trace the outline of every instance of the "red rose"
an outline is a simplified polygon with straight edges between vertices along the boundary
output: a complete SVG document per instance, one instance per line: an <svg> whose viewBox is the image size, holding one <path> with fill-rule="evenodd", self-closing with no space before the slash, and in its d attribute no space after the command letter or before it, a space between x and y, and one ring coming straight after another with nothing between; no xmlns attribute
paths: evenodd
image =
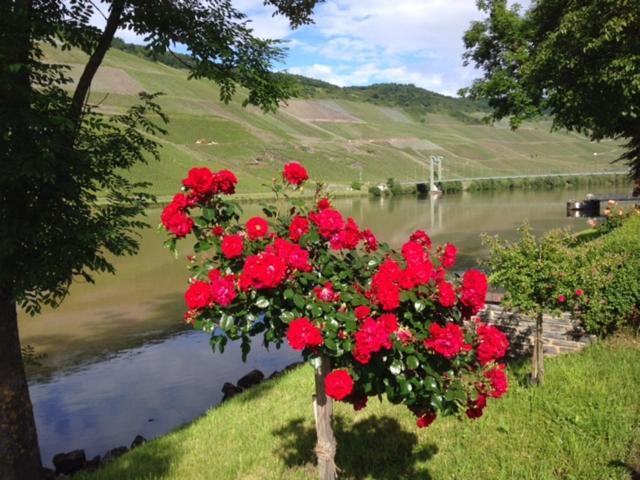
<svg viewBox="0 0 640 480"><path fill-rule="evenodd" d="M222 226L218 225L212 228L212 233L214 236L218 236L218 237L224 234L224 229Z"/></svg>
<svg viewBox="0 0 640 480"><path fill-rule="evenodd" d="M345 370L334 370L325 377L325 388L326 394L330 397L340 401L346 398L352 393L354 385L353 379L349 373Z"/></svg>
<svg viewBox="0 0 640 480"><path fill-rule="evenodd" d="M500 364L494 368L484 373L483 376L488 379L491 385L491 391L489 395L494 398L500 398L507 392L508 388L508 380L504 370L506 365Z"/></svg>
<svg viewBox="0 0 640 480"><path fill-rule="evenodd" d="M184 213L174 204L169 204L163 211L161 215L161 221L166 230L167 230L176 236L182 238L189 234L192 230L195 222L188 215Z"/></svg>
<svg viewBox="0 0 640 480"><path fill-rule="evenodd" d="M287 338L290 345L294 350L303 350L304 348L321 346L323 343L323 337L321 332L307 317L302 317L292 321L289 325L287 332Z"/></svg>
<svg viewBox="0 0 640 480"><path fill-rule="evenodd" d="M509 342L505 334L495 327L478 321L477 331L480 341L476 351L479 362L484 365L501 358L506 354L509 344Z"/></svg>
<svg viewBox="0 0 640 480"><path fill-rule="evenodd" d="M231 194L235 193L235 186L237 185L238 181L237 177L231 171L227 170L222 170L214 174L214 191L225 194Z"/></svg>
<svg viewBox="0 0 640 480"><path fill-rule="evenodd" d="M447 308L451 308L456 304L457 300L456 294L454 286L450 282L443 281L438 284L438 300L441 306Z"/></svg>
<svg viewBox="0 0 640 480"><path fill-rule="evenodd" d="M466 352L470 350L472 346L465 343L464 335L460 326L453 323L448 323L444 328L436 323L432 323L429 330L430 334L429 338L424 340L424 346L428 349L433 350L446 358L451 359L458 355L461 352Z"/></svg>
<svg viewBox="0 0 640 480"><path fill-rule="evenodd" d="M308 174L306 170L300 163L296 162L290 162L284 166L283 173L283 177L285 181L294 186L298 186L305 182L309 178Z"/></svg>
<svg viewBox="0 0 640 480"><path fill-rule="evenodd" d="M405 243L402 247L402 254L408 265L419 263L424 263L427 259L426 254L422 245L414 241L410 241Z"/></svg>
<svg viewBox="0 0 640 480"><path fill-rule="evenodd" d="M223 307L229 306L237 296L237 293L235 289L235 279L234 275L228 275L223 277L218 270L213 270L208 274L211 281L210 291L213 302Z"/></svg>
<svg viewBox="0 0 640 480"><path fill-rule="evenodd" d="M355 412L363 409L367 406L368 399L366 396L362 396L356 398L352 400L352 404Z"/></svg>
<svg viewBox="0 0 640 480"><path fill-rule="evenodd" d="M310 232L310 224L307 218L302 216L295 216L292 220L289 229L289 235L292 241L297 242L305 235Z"/></svg>
<svg viewBox="0 0 640 480"><path fill-rule="evenodd" d="M472 269L466 271L463 277L462 287L461 302L469 311L471 315L475 315L477 313L484 307L488 285L486 275L478 270Z"/></svg>
<svg viewBox="0 0 640 480"><path fill-rule="evenodd" d="M362 230L361 235L365 243L365 250L369 253L377 251L378 247L378 243L377 239L373 233L370 229L367 229L363 231Z"/></svg>
<svg viewBox="0 0 640 480"><path fill-rule="evenodd" d="M284 259L274 253L266 251L260 254L247 257L241 275L240 273L239 284L241 290L245 291L250 288L261 289L269 289L277 287L285 279L287 272L287 265Z"/></svg>
<svg viewBox="0 0 640 480"><path fill-rule="evenodd" d="M558 302L561 303L565 303L566 301L566 296L561 294L561 295L558 296Z"/></svg>
<svg viewBox="0 0 640 480"><path fill-rule="evenodd" d="M316 213L312 212L309 216L310 220L317 226L322 237L328 239L332 237L343 229L345 223L343 217L339 211L329 208L328 208Z"/></svg>
<svg viewBox="0 0 640 480"><path fill-rule="evenodd" d="M196 281L189 286L185 294L185 301L189 310L207 308L212 302L212 298L210 288L210 284L202 281Z"/></svg>
<svg viewBox="0 0 640 480"><path fill-rule="evenodd" d="M418 286L425 285L430 281L433 275L433 267L429 259L415 263L409 264L400 277L398 282L400 287L407 290L411 290Z"/></svg>
<svg viewBox="0 0 640 480"><path fill-rule="evenodd" d="M330 240L330 245L332 249L337 250L345 249L352 250L356 248L361 238L358 226L352 218L349 218L344 228L332 236Z"/></svg>
<svg viewBox="0 0 640 480"><path fill-rule="evenodd" d="M476 419L482 416L484 409L486 405L486 395L479 394L477 399L475 401L469 400L468 403L468 407L466 413L468 417L472 419Z"/></svg>
<svg viewBox="0 0 640 480"><path fill-rule="evenodd" d="M584 293L585 292L581 289L577 289L575 290L575 294L577 297L581 297Z"/></svg>
<svg viewBox="0 0 640 480"><path fill-rule="evenodd" d="M362 305L364 306L361 306L355 307L354 311L355 315L358 320L363 320L370 315L371 311L371 309L367 306Z"/></svg>
<svg viewBox="0 0 640 480"><path fill-rule="evenodd" d="M431 239L430 238L427 233L421 230L418 230L411 235L410 240L419 244L428 249L430 249L432 245Z"/></svg>
<svg viewBox="0 0 640 480"><path fill-rule="evenodd" d="M269 226L267 221L260 217L253 217L246 222L247 236L252 240L254 240L265 237L267 235Z"/></svg>
<svg viewBox="0 0 640 480"><path fill-rule="evenodd" d="M440 258L441 265L445 268L451 268L455 265L457 252L457 248L453 245L449 243L445 245L444 250Z"/></svg>
<svg viewBox="0 0 640 480"><path fill-rule="evenodd" d="M206 167L202 167L200 168L193 168L189 171L186 179L182 180L182 184L189 189L195 194L200 197L209 195L215 193L214 184L214 176L210 169Z"/></svg>
<svg viewBox="0 0 640 480"><path fill-rule="evenodd" d="M243 251L243 240L242 236L238 235L228 235L223 238L221 244L221 249L223 254L227 259L231 259L236 258L242 255Z"/></svg>
<svg viewBox="0 0 640 480"><path fill-rule="evenodd" d="M437 414L433 411L429 411L419 416L416 422L417 427L420 428L425 428L432 424L435 420L437 416Z"/></svg>
<svg viewBox="0 0 640 480"><path fill-rule="evenodd" d="M312 267L309 262L309 252L298 245L281 238L277 238L273 245L267 247L265 251L274 254L279 257L284 259L287 265L291 268L295 270L307 272L312 270Z"/></svg>
<svg viewBox="0 0 640 480"><path fill-rule="evenodd" d="M317 202L317 206L318 210L324 210L331 207L331 204L328 198L322 198Z"/></svg>
<svg viewBox="0 0 640 480"><path fill-rule="evenodd" d="M378 321L383 327L388 334L394 333L398 330L399 326L398 319L396 315L390 314L382 314L378 319Z"/></svg>
<svg viewBox="0 0 640 480"><path fill-rule="evenodd" d="M390 333L386 330L385 325L381 322L369 318L365 319L360 328L354 335L355 341L354 358L359 362L365 364L369 362L371 354L378 352L381 348L389 349L393 346L390 340Z"/></svg>
<svg viewBox="0 0 640 480"><path fill-rule="evenodd" d="M332 282L326 282L324 286L322 287L319 286L314 288L313 291L316 296L320 301L327 302L335 302L340 300L340 294L334 291L333 288Z"/></svg>

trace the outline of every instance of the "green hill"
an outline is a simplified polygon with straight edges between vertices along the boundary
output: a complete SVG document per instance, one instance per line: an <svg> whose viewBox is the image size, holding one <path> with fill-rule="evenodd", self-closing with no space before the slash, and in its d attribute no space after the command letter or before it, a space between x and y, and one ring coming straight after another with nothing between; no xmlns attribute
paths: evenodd
<svg viewBox="0 0 640 480"><path fill-rule="evenodd" d="M529 123L515 133L504 124L491 126L481 123L483 105L464 100L448 97L409 85L384 84L367 87L340 88L324 82L301 78L301 98L292 100L275 114L264 114L256 108L241 108L242 94L230 104L220 103L218 87L208 80L187 80L187 71L145 58L139 52L111 49L93 84L90 100L106 113L117 113L134 103L138 91L163 92L160 103L171 120L166 137L157 139L163 146L161 162L138 167L130 173L135 179L152 181L155 194L174 193L187 169L195 165L207 165L213 169L230 168L240 177L240 193L265 191L264 185L286 161L297 160L306 165L312 176L344 188L360 178L367 182L377 182L393 177L400 181L423 180L427 179L429 155L444 156L444 177L450 179L480 176L609 171L622 169L609 163L622 152L614 142L593 143L578 135L564 132L549 133L549 122ZM78 78L87 56L78 51L64 52L50 48L45 51L50 62L69 64L71 77Z"/></svg>

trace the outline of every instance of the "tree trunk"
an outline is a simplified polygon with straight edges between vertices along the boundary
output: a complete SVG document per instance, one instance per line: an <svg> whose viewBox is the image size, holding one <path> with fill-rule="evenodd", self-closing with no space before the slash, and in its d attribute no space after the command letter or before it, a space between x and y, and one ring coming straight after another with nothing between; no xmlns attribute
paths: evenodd
<svg viewBox="0 0 640 480"><path fill-rule="evenodd" d="M317 442L315 450L318 461L319 476L320 480L335 480L337 477L337 467L335 463L336 441L332 430L333 408L332 399L326 396L324 380L331 370L330 358L322 356L320 369L316 369L315 376L315 382L316 394L314 400L314 408L317 437Z"/></svg>
<svg viewBox="0 0 640 480"><path fill-rule="evenodd" d="M23 364L18 333L16 303L7 296L0 293L0 480L36 480L41 478L42 468L33 411Z"/></svg>
<svg viewBox="0 0 640 480"><path fill-rule="evenodd" d="M542 385L544 382L544 367L543 344L543 313L537 313L536 320L534 341L533 350L531 384L538 384Z"/></svg>

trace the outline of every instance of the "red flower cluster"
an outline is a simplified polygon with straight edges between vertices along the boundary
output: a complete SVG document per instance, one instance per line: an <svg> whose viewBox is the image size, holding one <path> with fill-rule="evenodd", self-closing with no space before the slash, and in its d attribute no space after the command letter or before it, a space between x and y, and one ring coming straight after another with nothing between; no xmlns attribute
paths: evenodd
<svg viewBox="0 0 640 480"><path fill-rule="evenodd" d="M479 394L476 400L469 400L467 406L468 407L466 413L468 417L472 419L476 419L482 416L483 411L486 406L487 399L485 395Z"/></svg>
<svg viewBox="0 0 640 480"><path fill-rule="evenodd" d="M412 234L410 238L411 241L419 244L428 249L431 249L432 243L430 238L427 233L422 230L418 230Z"/></svg>
<svg viewBox="0 0 640 480"><path fill-rule="evenodd" d="M185 301L189 310L202 309L209 307L214 303L222 307L228 307L237 295L235 287L235 277L232 275L222 276L218 270L214 270L209 273L210 283L202 281L196 281L190 285L185 294Z"/></svg>
<svg viewBox="0 0 640 480"><path fill-rule="evenodd" d="M186 213L189 206L189 201L185 195L181 193L177 193L174 197L172 201L163 211L161 215L161 222L165 228L176 236L180 238L184 237L191 232L194 222Z"/></svg>
<svg viewBox="0 0 640 480"><path fill-rule="evenodd" d="M188 176L181 182L184 186L191 190L191 194L198 199L202 199L217 194L231 194L235 193L235 187L238 181L236 176L230 170L223 170L214 173L208 167L202 167L198 168L193 168L188 172Z"/></svg>
<svg viewBox="0 0 640 480"><path fill-rule="evenodd" d="M501 358L506 354L509 344L508 340L505 334L495 327L481 322L478 322L476 331L480 339L480 342L476 350L478 361L483 365L485 365Z"/></svg>
<svg viewBox="0 0 640 480"><path fill-rule="evenodd" d="M370 229L366 229L361 232L361 236L365 243L365 250L369 253L377 251L378 247L378 243L377 239L373 233Z"/></svg>
<svg viewBox="0 0 640 480"><path fill-rule="evenodd" d="M290 162L284 166L283 173L283 179L291 185L298 186L305 182L309 178L308 173L304 167L300 163L296 162Z"/></svg>
<svg viewBox="0 0 640 480"><path fill-rule="evenodd" d="M474 269L469 269L463 276L462 286L461 303L466 307L470 315L474 315L480 311L485 305L486 296L488 287L486 275L478 270Z"/></svg>
<svg viewBox="0 0 640 480"><path fill-rule="evenodd" d="M318 227L320 235L325 239L329 239L340 232L344 227L345 224L344 219L341 213L331 208L326 208L317 212L312 212L309 216L310 220Z"/></svg>
<svg viewBox="0 0 640 480"><path fill-rule="evenodd" d="M321 331L315 326L311 322L307 317L302 317L291 321L287 330L287 339L291 347L295 350L302 350L309 347L317 347L322 345L324 341Z"/></svg>
<svg viewBox="0 0 640 480"><path fill-rule="evenodd" d="M353 392L354 383L353 379L347 370L334 370L325 377L325 390L327 395L337 400L343 400L349 396Z"/></svg>
<svg viewBox="0 0 640 480"><path fill-rule="evenodd" d="M325 198L320 199L317 203L317 206L318 210L324 210L331 207L331 204L329 199L325 197Z"/></svg>
<svg viewBox="0 0 640 480"><path fill-rule="evenodd" d="M500 398L507 392L508 388L508 382L507 377L505 373L505 365L499 364L494 368L488 371L483 374L484 377L489 380L491 386L491 390L489 395L494 398Z"/></svg>
<svg viewBox="0 0 640 480"><path fill-rule="evenodd" d="M465 343L464 334L460 326L454 323L448 323L443 327L436 323L432 323L429 329L430 337L424 340L424 346L428 349L436 352L448 359L453 358L462 352L467 352L471 350L471 345Z"/></svg>
<svg viewBox="0 0 640 480"><path fill-rule="evenodd" d="M384 348L389 350L392 346L389 328L393 326L388 324L388 318L386 322L381 319L376 321L369 317L365 319L360 328L355 334L355 347L353 352L353 356L360 364L368 364L372 354L377 352ZM396 320L396 330L397 328L397 318Z"/></svg>
<svg viewBox="0 0 640 480"><path fill-rule="evenodd" d="M361 305L363 306L359 306L355 307L354 312L355 315L358 320L363 320L368 317L371 313L371 309L367 306Z"/></svg>
<svg viewBox="0 0 640 480"><path fill-rule="evenodd" d="M370 298L381 306L384 310L389 311L393 310L399 307L400 303L400 290L398 283L401 277L401 270L398 264L393 260L388 257L381 265L377 273L372 278L371 289L368 294Z"/></svg>
<svg viewBox="0 0 640 480"><path fill-rule="evenodd" d="M246 291L250 288L259 289L269 289L277 287L285 279L287 272L287 264L283 258L269 251L265 251L257 255L250 256L246 258L242 273L239 278L239 285L241 290Z"/></svg>
<svg viewBox="0 0 640 480"><path fill-rule="evenodd" d="M352 250L356 248L362 237L357 224L352 218L348 218L345 227L331 237L330 242L330 247L335 250L340 250L345 249Z"/></svg>
<svg viewBox="0 0 640 480"><path fill-rule="evenodd" d="M267 247L265 251L276 255L284 259L288 267L293 270L307 272L312 270L312 266L309 262L309 252L298 245L281 238L277 238L272 246Z"/></svg>

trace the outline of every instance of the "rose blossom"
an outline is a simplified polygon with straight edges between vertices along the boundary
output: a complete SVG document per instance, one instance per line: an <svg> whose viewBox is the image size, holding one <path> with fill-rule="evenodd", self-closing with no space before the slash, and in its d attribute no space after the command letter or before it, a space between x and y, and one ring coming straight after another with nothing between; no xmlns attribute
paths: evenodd
<svg viewBox="0 0 640 480"><path fill-rule="evenodd" d="M371 309L367 306L361 305L363 306L359 306L355 307L354 311L355 315L358 320L363 320L371 314Z"/></svg>
<svg viewBox="0 0 640 480"><path fill-rule="evenodd" d="M344 399L352 393L354 385L353 379L347 370L334 370L326 376L324 383L325 383L325 390L327 395L339 401Z"/></svg>
<svg viewBox="0 0 640 480"><path fill-rule="evenodd" d="M483 376L488 379L491 385L491 390L489 395L494 398L500 398L507 392L508 388L508 380L504 370L506 365L500 364L494 368L484 373Z"/></svg>
<svg viewBox="0 0 640 480"><path fill-rule="evenodd" d="M289 228L289 235L290 239L294 242L298 242L302 236L306 235L310 230L310 224L307 218L303 216L298 215L293 218Z"/></svg>
<svg viewBox="0 0 640 480"><path fill-rule="evenodd" d="M480 342L476 350L479 362L483 365L503 357L506 353L509 345L506 335L494 326L488 325L478 321L477 330L476 330L480 340Z"/></svg>
<svg viewBox="0 0 640 480"><path fill-rule="evenodd" d="M327 209L331 207L331 204L329 199L325 197L325 198L320 199L317 203L317 206L318 210L323 210Z"/></svg>
<svg viewBox="0 0 640 480"><path fill-rule="evenodd" d="M482 416L484 408L486 407L486 395L479 394L477 399L475 401L469 400L468 403L468 407L466 413L468 417L472 419L476 419Z"/></svg>
<svg viewBox="0 0 640 480"><path fill-rule="evenodd" d="M223 254L227 259L231 259L236 258L242 255L243 251L243 240L242 236L238 235L228 235L223 238L221 244L221 250Z"/></svg>
<svg viewBox="0 0 640 480"><path fill-rule="evenodd" d="M189 310L200 309L205 308L211 304L212 300L211 292L209 283L201 281L196 281L190 285L185 294L185 301Z"/></svg>
<svg viewBox="0 0 640 480"><path fill-rule="evenodd" d="M430 249L432 245L431 239L430 238L427 233L421 230L418 230L412 234L410 238L410 240L419 244L428 249Z"/></svg>
<svg viewBox="0 0 640 480"><path fill-rule="evenodd" d="M212 301L217 304L223 307L229 306L237 296L237 293L235 289L235 279L234 275L222 276L219 270L211 270L208 275L211 282L210 289Z"/></svg>
<svg viewBox="0 0 640 480"><path fill-rule="evenodd" d="M456 304L457 300L456 294L454 286L450 282L443 281L438 284L438 301L440 305L446 308L451 308Z"/></svg>
<svg viewBox="0 0 640 480"><path fill-rule="evenodd" d="M230 195L235 193L235 186L237 185L238 181L237 177L230 171L225 169L215 173L213 177L214 189L216 192Z"/></svg>
<svg viewBox="0 0 640 480"><path fill-rule="evenodd" d="M446 327L442 327L437 323L432 323L429 329L430 337L424 340L424 347L430 350L433 350L448 359L452 359L461 352L467 352L471 349L471 345L465 343L464 335L460 326L454 323L447 323Z"/></svg>
<svg viewBox="0 0 640 480"><path fill-rule="evenodd" d="M486 295L488 286L485 274L475 269L471 269L466 271L463 277L462 287L461 302L469 311L471 315L474 315L480 311L485 305Z"/></svg>
<svg viewBox="0 0 640 480"><path fill-rule="evenodd" d="M267 235L269 226L267 221L260 217L253 217L246 222L247 236L252 240L256 240L264 237Z"/></svg>
<svg viewBox="0 0 640 480"><path fill-rule="evenodd" d="M209 195L215 193L214 186L214 176L210 169L206 167L196 167L189 170L187 178L182 180L182 184L193 192L196 196L200 197Z"/></svg>
<svg viewBox="0 0 640 480"><path fill-rule="evenodd" d="M310 219L318 228L321 236L327 240L344 228L344 219L341 213L336 210L329 208L317 212L313 212L308 215Z"/></svg>
<svg viewBox="0 0 640 480"><path fill-rule="evenodd" d="M306 170L300 163L296 162L290 162L284 166L283 172L282 174L285 181L294 186L298 186L305 182L309 178L308 174Z"/></svg>
<svg viewBox="0 0 640 480"><path fill-rule="evenodd" d="M325 285L321 287L320 286L314 287L313 291L318 299L324 302L335 302L340 300L340 294L334 291L332 282L325 282Z"/></svg>
<svg viewBox="0 0 640 480"><path fill-rule="evenodd" d="M447 243L444 248L444 250L440 258L440 262L443 267L448 269L453 267L455 265L457 252L457 248L452 244Z"/></svg>
<svg viewBox="0 0 640 480"><path fill-rule="evenodd" d="M416 422L416 426L419 428L425 428L431 425L435 420L437 416L437 414L433 411L427 411L427 412L419 416Z"/></svg>
<svg viewBox="0 0 640 480"><path fill-rule="evenodd" d="M316 347L323 344L323 339L321 331L306 317L302 317L292 321L289 325L286 335L290 346L295 350L302 350L308 347Z"/></svg>

